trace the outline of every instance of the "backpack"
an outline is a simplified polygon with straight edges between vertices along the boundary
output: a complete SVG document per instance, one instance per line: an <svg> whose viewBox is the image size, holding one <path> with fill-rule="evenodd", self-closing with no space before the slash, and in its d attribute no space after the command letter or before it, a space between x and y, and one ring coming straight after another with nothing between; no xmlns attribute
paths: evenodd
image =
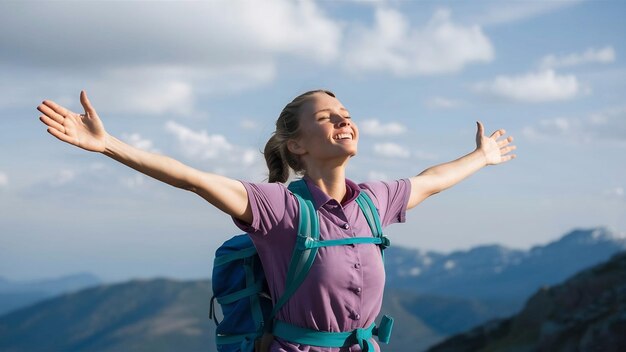
<svg viewBox="0 0 626 352"><path fill-rule="evenodd" d="M373 235L372 237L355 237L332 240L319 240L319 220L312 201L312 197L304 181L298 180L291 183L288 188L297 198L299 205L299 219L298 236L287 274L285 291L273 306L269 294L264 272L256 250L248 234L237 235L223 243L216 251L212 276L213 295L211 299L209 315L216 324L216 343L218 352L255 352L255 343L265 332L269 332L288 341L324 347L340 347L352 345L356 343L370 351L375 350L369 341L373 334L383 343L388 343L394 319L384 315L379 328L374 324L367 328L346 332L324 332L302 328L274 319L280 309L296 291L306 277L320 247L365 243L378 244L381 248L381 253L390 244L388 239L383 235L378 213L369 196L363 190L355 200L365 216ZM222 308L223 319L218 321L215 310L215 300Z"/></svg>

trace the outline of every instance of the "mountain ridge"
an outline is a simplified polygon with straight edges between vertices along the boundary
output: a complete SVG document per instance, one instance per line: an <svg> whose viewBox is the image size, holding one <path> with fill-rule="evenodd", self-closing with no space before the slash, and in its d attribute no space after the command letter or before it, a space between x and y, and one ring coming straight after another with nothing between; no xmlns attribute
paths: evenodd
<svg viewBox="0 0 626 352"><path fill-rule="evenodd" d="M208 317L210 280L152 279L133 279L118 283L109 283L59 295L0 316L0 350L41 350L36 341L48 341L47 349L70 351L87 349L96 351L137 350L147 349L164 351L181 348L192 351L203 350L208 346L214 346L214 326ZM430 255L430 266L439 266L438 271L419 273L401 285L386 284L381 314L389 314L397 318L391 345L382 347L391 351L410 351L423 350L447 337L494 319L502 319L516 313L528 297L518 298L519 294L509 295L520 287L534 291L550 282L536 283L537 272L523 273L525 259L534 258L531 262L536 268L551 260L542 257L567 252L580 262L605 260L613 253L622 249L624 244L621 239L594 229L576 229L562 237L563 243L555 242L526 253L496 245L485 245L474 248L468 257L462 252L454 252L449 255ZM402 270L411 270L412 260L423 264L425 257L413 250L391 247L386 254L387 271L392 275ZM511 281L502 280L495 269L504 262L518 269L521 276L513 278L514 287L506 289ZM505 289L487 299L481 298L471 286L485 284L490 289ZM432 283L414 280L434 272L439 274ZM472 265L445 266L451 260L463 264L467 262ZM557 276L566 272L557 270L553 274ZM457 284L450 286L450 279L455 279ZM447 272L454 272L451 276L440 275ZM429 285L440 290L429 291ZM489 283L494 277L500 280Z"/></svg>
<svg viewBox="0 0 626 352"><path fill-rule="evenodd" d="M614 255L610 260L582 271L555 286L541 288L528 299L523 309L517 314L504 319L493 320L460 334L451 337L429 349L428 352L459 352L490 351L494 352L517 351L521 352L540 351L597 351L616 352L626 350L626 273L626 251Z"/></svg>

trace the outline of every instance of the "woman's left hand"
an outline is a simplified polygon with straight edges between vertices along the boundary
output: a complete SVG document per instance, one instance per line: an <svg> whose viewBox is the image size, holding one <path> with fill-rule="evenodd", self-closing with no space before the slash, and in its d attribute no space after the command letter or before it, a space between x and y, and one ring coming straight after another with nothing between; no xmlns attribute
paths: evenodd
<svg viewBox="0 0 626 352"><path fill-rule="evenodd" d="M506 155L517 147L513 145L509 145L513 140L512 135L499 141L497 140L507 132L503 129L500 129L494 132L491 136L487 137L484 134L484 128L481 122L477 121L476 148L484 153L487 165L494 165L502 163L517 157L515 154Z"/></svg>

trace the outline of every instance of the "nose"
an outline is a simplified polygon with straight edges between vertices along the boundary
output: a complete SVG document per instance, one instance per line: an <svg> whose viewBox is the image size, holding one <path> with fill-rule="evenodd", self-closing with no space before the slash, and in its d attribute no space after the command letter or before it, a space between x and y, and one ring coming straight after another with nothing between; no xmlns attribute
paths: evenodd
<svg viewBox="0 0 626 352"><path fill-rule="evenodd" d="M339 117L339 122L338 120L337 125L339 128L349 126L351 125L350 120L343 117Z"/></svg>

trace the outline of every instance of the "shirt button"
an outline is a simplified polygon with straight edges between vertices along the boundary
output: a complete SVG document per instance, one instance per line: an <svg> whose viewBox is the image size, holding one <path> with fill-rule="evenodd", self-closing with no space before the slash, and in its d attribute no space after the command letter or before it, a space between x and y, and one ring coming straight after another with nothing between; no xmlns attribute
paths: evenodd
<svg viewBox="0 0 626 352"><path fill-rule="evenodd" d="M360 314L356 313L358 314L355 314L354 318L355 320L359 320L361 318Z"/></svg>
<svg viewBox="0 0 626 352"><path fill-rule="evenodd" d="M346 224L341 225L342 228L347 230L348 228L349 230L350 226L348 223L344 223Z"/></svg>
<svg viewBox="0 0 626 352"><path fill-rule="evenodd" d="M361 287L357 287L355 290L356 293L359 294L362 292L362 288Z"/></svg>
<svg viewBox="0 0 626 352"><path fill-rule="evenodd" d="M355 263L354 266L354 268L359 269L361 265L360 263Z"/></svg>

